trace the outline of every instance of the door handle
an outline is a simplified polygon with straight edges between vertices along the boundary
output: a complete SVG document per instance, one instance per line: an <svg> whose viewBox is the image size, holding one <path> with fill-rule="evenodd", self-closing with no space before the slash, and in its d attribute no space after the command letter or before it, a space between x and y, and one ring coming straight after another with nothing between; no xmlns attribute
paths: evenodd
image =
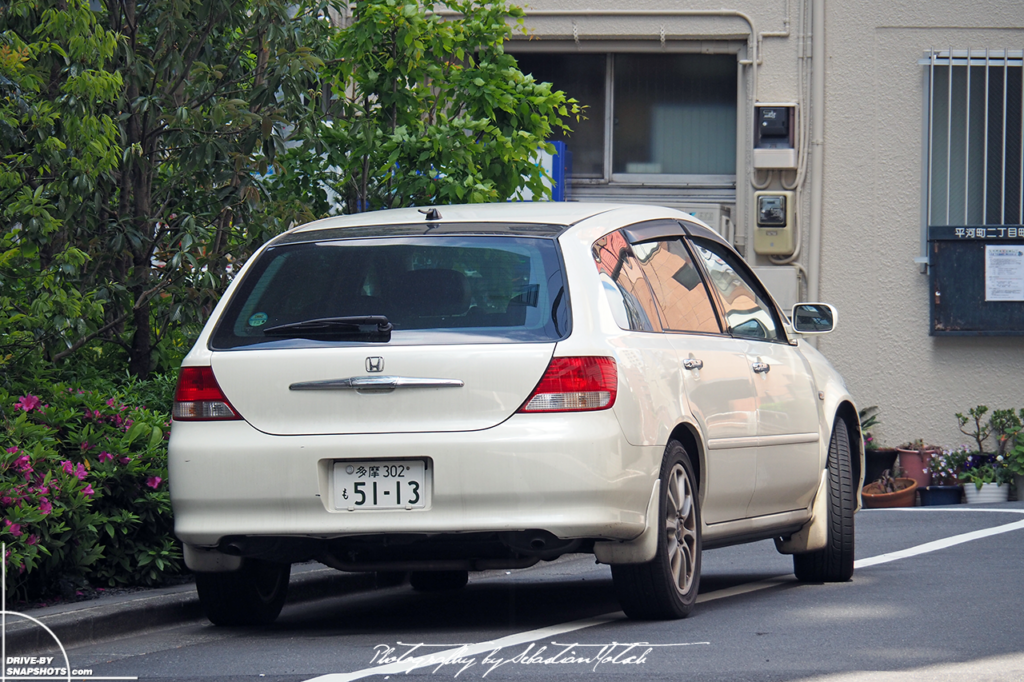
<svg viewBox="0 0 1024 682"><path fill-rule="evenodd" d="M762 362L757 362L752 365L754 373L768 373L770 370L770 365L766 363Z"/></svg>
<svg viewBox="0 0 1024 682"><path fill-rule="evenodd" d="M684 360L683 365L684 369L689 370L699 370L703 368L704 364L702 360L691 358L687 358L689 359Z"/></svg>

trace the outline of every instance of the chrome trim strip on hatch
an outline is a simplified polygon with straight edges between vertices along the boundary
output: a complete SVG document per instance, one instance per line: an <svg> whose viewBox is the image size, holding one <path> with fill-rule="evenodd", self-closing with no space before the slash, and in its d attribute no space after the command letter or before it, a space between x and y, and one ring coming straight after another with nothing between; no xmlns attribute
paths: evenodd
<svg viewBox="0 0 1024 682"><path fill-rule="evenodd" d="M399 388L430 388L463 387L465 383L461 380L452 379L388 376L365 376L337 379L293 383L288 388L293 391L310 390L368 390L389 391Z"/></svg>

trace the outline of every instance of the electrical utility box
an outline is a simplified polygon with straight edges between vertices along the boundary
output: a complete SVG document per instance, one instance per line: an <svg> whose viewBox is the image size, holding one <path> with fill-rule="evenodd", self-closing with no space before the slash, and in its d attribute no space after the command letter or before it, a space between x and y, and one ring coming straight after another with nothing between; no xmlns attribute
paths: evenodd
<svg viewBox="0 0 1024 682"><path fill-rule="evenodd" d="M768 255L788 255L793 253L795 247L794 236L795 193L787 191L761 191L754 194L754 202L756 223L754 243L754 251L759 254Z"/></svg>
<svg viewBox="0 0 1024 682"><path fill-rule="evenodd" d="M759 104L755 106L755 121L753 159L754 167L758 169L796 169L798 164L796 144L796 123L797 107L794 103L774 104Z"/></svg>

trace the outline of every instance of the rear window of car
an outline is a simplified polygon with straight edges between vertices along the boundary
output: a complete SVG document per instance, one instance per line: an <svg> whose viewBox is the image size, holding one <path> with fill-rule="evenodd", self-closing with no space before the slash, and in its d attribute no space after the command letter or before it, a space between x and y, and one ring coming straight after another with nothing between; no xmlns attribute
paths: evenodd
<svg viewBox="0 0 1024 682"><path fill-rule="evenodd" d="M315 320L383 315L393 327L389 344L520 342L550 342L565 338L569 332L570 316L561 260L556 241L545 238L477 236L428 236L337 240L273 246L263 252L241 281L211 338L210 348L221 349L271 345L288 347L367 343L336 338L283 338L263 333L275 327Z"/></svg>

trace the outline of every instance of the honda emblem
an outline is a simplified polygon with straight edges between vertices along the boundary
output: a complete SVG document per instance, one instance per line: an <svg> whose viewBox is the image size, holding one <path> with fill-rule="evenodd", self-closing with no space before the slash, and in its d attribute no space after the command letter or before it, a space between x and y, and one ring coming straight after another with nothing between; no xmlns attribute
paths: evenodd
<svg viewBox="0 0 1024 682"><path fill-rule="evenodd" d="M367 357L365 363L366 371L372 373L379 373L383 371L384 365L383 357Z"/></svg>

